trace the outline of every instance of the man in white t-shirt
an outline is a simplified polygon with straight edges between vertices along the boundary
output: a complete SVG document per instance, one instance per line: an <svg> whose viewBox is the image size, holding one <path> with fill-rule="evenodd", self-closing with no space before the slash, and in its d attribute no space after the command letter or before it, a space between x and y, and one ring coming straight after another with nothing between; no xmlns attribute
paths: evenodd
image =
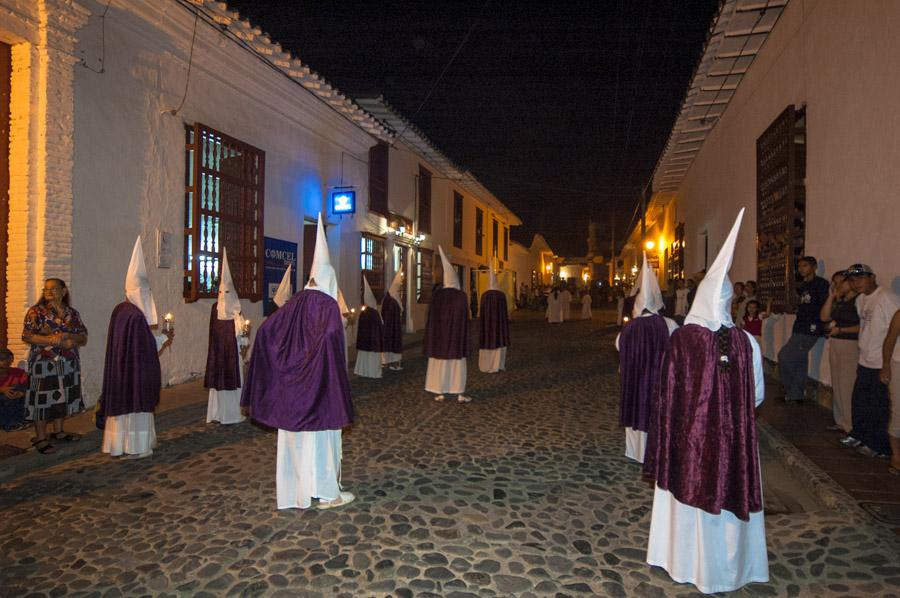
<svg viewBox="0 0 900 598"><path fill-rule="evenodd" d="M887 433L890 417L890 400L888 388L881 378L884 361L883 348L892 317L900 307L900 297L889 289L878 286L873 270L865 264L855 264L845 271L851 286L859 295L856 304L860 319L859 343L860 353L857 371L857 376L852 395L852 432L840 442L846 446L858 446L860 452L868 456L888 455L891 451Z"/></svg>
<svg viewBox="0 0 900 598"><path fill-rule="evenodd" d="M891 415L888 430L888 437L891 449L891 463L889 467L889 472L894 475L900 476L900 309L898 309L892 317L887 335L883 344L883 365L880 377L881 382L888 385L891 404Z"/></svg>

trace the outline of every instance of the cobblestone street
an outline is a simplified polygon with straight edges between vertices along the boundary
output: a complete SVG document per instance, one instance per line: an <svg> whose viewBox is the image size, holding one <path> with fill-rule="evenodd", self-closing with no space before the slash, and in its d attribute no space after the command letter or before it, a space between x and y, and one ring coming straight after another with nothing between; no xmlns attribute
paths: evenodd
<svg viewBox="0 0 900 598"><path fill-rule="evenodd" d="M469 359L470 404L436 403L423 390L425 363L419 346L407 351L404 372L386 372L383 380L352 379L357 421L344 435L343 484L358 496L353 505L332 511L275 510L275 435L247 423L232 427L206 426L205 407L194 406L195 421L164 430L152 459L116 462L98 452L19 477L1 486L0 595L151 595L490 596L535 595L686 596L697 593L644 562L653 489L640 479L639 466L623 457L623 432L618 428L615 330L599 321L569 322L552 327L533 316L512 321L513 342L505 373L488 376L477 371L477 357ZM766 517L771 583L748 586L734 595L809 596L836 595L883 596L900 595L900 544L897 537L859 511L836 511L806 503L806 507L780 508Z"/></svg>

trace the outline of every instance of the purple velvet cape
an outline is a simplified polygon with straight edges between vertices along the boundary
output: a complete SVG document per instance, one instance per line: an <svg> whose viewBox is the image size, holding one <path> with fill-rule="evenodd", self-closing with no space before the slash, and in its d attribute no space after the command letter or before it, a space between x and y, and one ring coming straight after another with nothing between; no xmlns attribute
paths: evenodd
<svg viewBox="0 0 900 598"><path fill-rule="evenodd" d="M480 341L479 348L487 350L492 350L510 346L509 320L507 306L506 295L500 290L488 290L482 294L479 312L480 324Z"/></svg>
<svg viewBox="0 0 900 598"><path fill-rule="evenodd" d="M156 341L143 313L138 307L128 302L122 302L114 308L109 323L102 388L100 415L108 417L144 412L153 412L159 403L161 386L161 372Z"/></svg>
<svg viewBox="0 0 900 598"><path fill-rule="evenodd" d="M257 331L241 398L241 405L249 408L252 419L271 427L289 431L316 431L340 429L350 424L354 416L346 364L344 330L337 302L325 293L315 290L304 290L297 293L262 324Z"/></svg>
<svg viewBox="0 0 900 598"><path fill-rule="evenodd" d="M749 340L743 331L735 327L728 329L728 351L730 367L726 369L718 365L720 357L717 333L696 324L690 324L674 331L664 356L661 373L661 387L653 408L643 471L653 477L660 488L671 492L678 501L713 514L720 514L723 508L746 522L751 514L763 509L755 419L755 391L752 349Z"/></svg>
<svg viewBox="0 0 900 598"><path fill-rule="evenodd" d="M622 330L619 338L620 378L620 425L644 432L648 431L651 399L659 389L660 366L669 340L668 328L664 318L657 315L638 317L626 323Z"/></svg>
<svg viewBox="0 0 900 598"><path fill-rule="evenodd" d="M225 320L218 320L217 302L212 305L210 318L208 352L204 383L204 387L208 389L225 390L235 390L240 388L239 356L233 319Z"/></svg>
<svg viewBox="0 0 900 598"><path fill-rule="evenodd" d="M423 347L423 352L426 357L440 359L457 359L466 358L468 354L468 301L465 293L457 289L441 288L433 293L431 302L428 311Z"/></svg>
<svg viewBox="0 0 900 598"><path fill-rule="evenodd" d="M383 346L384 326L382 322L380 314L376 308L368 307L360 313L358 323L356 345L356 350L380 353L383 351Z"/></svg>
<svg viewBox="0 0 900 598"><path fill-rule="evenodd" d="M381 307L381 313L384 326L383 351L398 354L402 354L403 348L403 328L402 309L398 300L394 298L388 293L386 293Z"/></svg>

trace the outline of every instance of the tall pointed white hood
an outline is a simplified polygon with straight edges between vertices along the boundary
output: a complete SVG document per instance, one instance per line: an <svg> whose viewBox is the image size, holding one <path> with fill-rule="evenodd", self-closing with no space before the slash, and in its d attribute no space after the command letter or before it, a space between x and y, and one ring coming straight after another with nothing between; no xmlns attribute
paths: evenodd
<svg viewBox="0 0 900 598"><path fill-rule="evenodd" d="M646 252L643 252L643 264L638 278L640 282L635 285L639 287L632 312L632 317L638 317L646 310L658 315L663 308L664 304L661 292L656 276L651 268L647 259Z"/></svg>
<svg viewBox="0 0 900 598"><path fill-rule="evenodd" d="M336 300L338 295L338 287L336 273L330 261L330 255L321 214L320 211L318 218L316 244L310 274L310 279L305 288L310 289L317 290L327 294Z"/></svg>
<svg viewBox="0 0 900 598"><path fill-rule="evenodd" d="M143 254L140 235L136 240L125 280L125 294L128 301L139 308L144 314L149 326L156 326L158 319L157 310L150 286Z"/></svg>
<svg viewBox="0 0 900 598"><path fill-rule="evenodd" d="M443 288L450 288L460 290L460 281L459 281L455 270L452 264L439 244L439 253L441 258L443 270Z"/></svg>
<svg viewBox="0 0 900 598"><path fill-rule="evenodd" d="M704 326L713 331L717 330L722 326L730 327L734 326L731 316L731 302L733 295L733 289L728 273L732 263L735 246L744 212L742 207L715 260L698 286L695 297L684 324L696 324Z"/></svg>
<svg viewBox="0 0 900 598"><path fill-rule="evenodd" d="M401 286L403 282L403 274L402 270L398 270L396 273L390 286L388 292L394 299L399 301L400 297Z"/></svg>
<svg viewBox="0 0 900 598"><path fill-rule="evenodd" d="M491 264L489 269L488 290L500 290L495 270L493 264Z"/></svg>
<svg viewBox="0 0 900 598"><path fill-rule="evenodd" d="M637 295L640 289L641 285L641 277L640 272L637 276L633 285L629 292L629 297L633 297ZM644 257L645 262L647 257ZM642 266L643 269L643 263Z"/></svg>
<svg viewBox="0 0 900 598"><path fill-rule="evenodd" d="M237 315L241 313L241 306L239 297L234 285L227 256L227 249L223 247L221 268L220 273L220 282L218 291L217 308L217 318L220 320L233 320Z"/></svg>
<svg viewBox="0 0 900 598"><path fill-rule="evenodd" d="M292 265L289 264L273 298L273 302L279 307L283 306L292 297L291 286Z"/></svg>
<svg viewBox="0 0 900 598"><path fill-rule="evenodd" d="M371 288L365 275L363 275L364 287L364 305L368 308L373 309L377 308L377 303L373 292Z"/></svg>

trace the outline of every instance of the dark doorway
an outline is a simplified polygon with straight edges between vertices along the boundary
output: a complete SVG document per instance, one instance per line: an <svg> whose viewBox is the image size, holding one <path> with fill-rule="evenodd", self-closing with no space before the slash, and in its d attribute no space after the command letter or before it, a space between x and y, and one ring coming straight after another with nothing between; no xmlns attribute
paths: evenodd
<svg viewBox="0 0 900 598"><path fill-rule="evenodd" d="M298 279L303 281L302 287L304 287L308 281L314 255L317 235L317 223L304 222L303 235L303 260L302 265L303 269Z"/></svg>

